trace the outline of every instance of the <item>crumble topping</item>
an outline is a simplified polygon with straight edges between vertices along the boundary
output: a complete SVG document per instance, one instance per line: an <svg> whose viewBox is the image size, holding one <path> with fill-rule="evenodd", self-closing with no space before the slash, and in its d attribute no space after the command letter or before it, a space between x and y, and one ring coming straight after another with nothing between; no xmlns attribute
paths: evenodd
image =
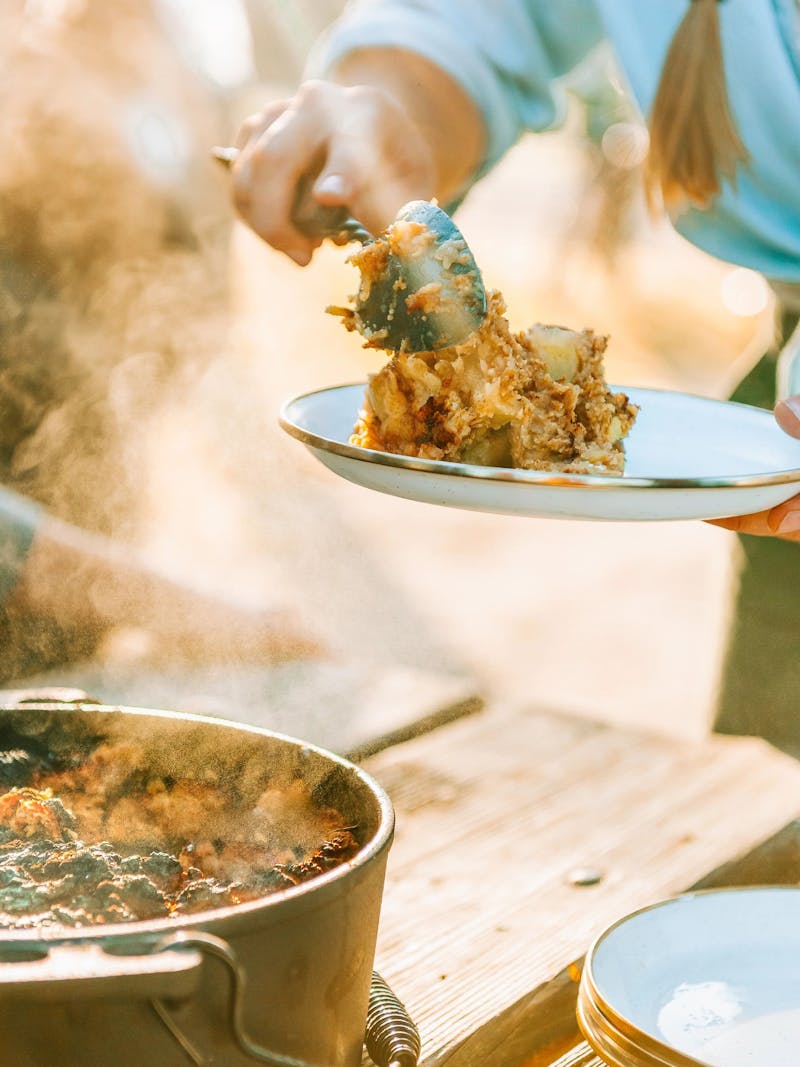
<svg viewBox="0 0 800 1067"><path fill-rule="evenodd" d="M558 326L537 325L518 333L511 332L502 295L497 291L488 294L488 313L481 326L465 343L433 352L395 354L388 364L370 378L363 407L349 442L355 445L403 455L476 464L575 473L620 473L624 467L623 439L633 424L638 410L623 393L613 393L605 382L602 359L608 340L590 330L576 331ZM419 292L415 298L434 301L437 294ZM377 266L381 256L376 249L369 262ZM377 337L367 341L375 347Z"/></svg>

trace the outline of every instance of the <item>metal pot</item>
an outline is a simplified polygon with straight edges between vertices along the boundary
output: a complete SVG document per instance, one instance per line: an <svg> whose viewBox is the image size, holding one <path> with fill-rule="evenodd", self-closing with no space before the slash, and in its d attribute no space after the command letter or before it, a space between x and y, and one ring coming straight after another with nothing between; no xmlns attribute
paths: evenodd
<svg viewBox="0 0 800 1067"><path fill-rule="evenodd" d="M361 849L352 860L305 883L248 903L173 918L77 928L54 927L0 933L0 1067L80 1067L185 1067L190 1063L223 1067L250 1067L254 1062L321 1067L355 1067L361 1060L386 860L393 833L393 812L387 794L358 767L317 747L261 729L186 714L86 705L31 704L0 708L0 723L57 745L67 738L133 739L144 745L162 773L178 776L201 763L220 775L238 773L244 759L287 760L322 802L332 803L363 830Z"/></svg>

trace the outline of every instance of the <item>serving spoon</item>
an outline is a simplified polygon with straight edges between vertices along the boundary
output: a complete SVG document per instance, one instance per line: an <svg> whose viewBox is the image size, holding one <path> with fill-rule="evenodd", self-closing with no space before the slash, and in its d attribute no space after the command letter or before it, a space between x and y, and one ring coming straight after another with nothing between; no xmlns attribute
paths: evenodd
<svg viewBox="0 0 800 1067"><path fill-rule="evenodd" d="M464 238L448 214L432 202L417 199L403 206L389 230L401 223L420 224L410 229L424 235L425 240L387 241L384 236L372 234L343 207L320 206L311 195L311 178L299 182L291 218L298 231L311 238L330 238L340 245L354 240L365 246L384 241L388 250L380 271L364 275L352 314L355 327L373 346L391 351L424 352L462 344L480 327L488 308L482 277ZM214 147L211 155L228 168L236 161L238 149L227 147Z"/></svg>

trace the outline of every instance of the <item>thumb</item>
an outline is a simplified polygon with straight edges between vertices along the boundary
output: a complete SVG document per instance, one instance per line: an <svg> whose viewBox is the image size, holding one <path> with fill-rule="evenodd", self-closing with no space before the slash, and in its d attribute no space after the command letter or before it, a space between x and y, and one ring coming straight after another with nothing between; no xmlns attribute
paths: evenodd
<svg viewBox="0 0 800 1067"><path fill-rule="evenodd" d="M312 192L314 198L318 203L328 206L346 206L351 197L352 185L343 174L336 172L324 172L315 181Z"/></svg>
<svg viewBox="0 0 800 1067"><path fill-rule="evenodd" d="M330 140L326 161L314 184L312 191L313 198L321 205L340 207L345 206L372 233L380 233L393 221L399 208L411 199L426 199L432 195L433 183L424 166L416 160L417 166L411 169L403 159L386 155L375 145L375 139L348 134L341 134Z"/></svg>
<svg viewBox="0 0 800 1067"><path fill-rule="evenodd" d="M313 184L312 195L318 203L331 206L345 206L352 200L361 185L361 176L369 171L370 167L374 168L376 162L375 153L363 141L339 136L330 141L326 162Z"/></svg>
<svg viewBox="0 0 800 1067"><path fill-rule="evenodd" d="M788 434L796 438L800 438L800 396L795 396L779 402L775 408L775 417L780 427Z"/></svg>

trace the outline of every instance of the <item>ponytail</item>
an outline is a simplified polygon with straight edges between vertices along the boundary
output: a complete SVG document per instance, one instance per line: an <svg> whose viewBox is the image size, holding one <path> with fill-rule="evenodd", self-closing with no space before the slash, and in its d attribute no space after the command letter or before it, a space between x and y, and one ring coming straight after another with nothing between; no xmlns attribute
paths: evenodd
<svg viewBox="0 0 800 1067"><path fill-rule="evenodd" d="M737 129L728 101L719 25L718 0L692 0L671 42L662 71L649 122L650 148L645 167L645 188L650 209L655 211L662 203L669 210L680 210L687 202L705 208L720 191L722 178L734 180L737 164L748 161L749 155Z"/></svg>

